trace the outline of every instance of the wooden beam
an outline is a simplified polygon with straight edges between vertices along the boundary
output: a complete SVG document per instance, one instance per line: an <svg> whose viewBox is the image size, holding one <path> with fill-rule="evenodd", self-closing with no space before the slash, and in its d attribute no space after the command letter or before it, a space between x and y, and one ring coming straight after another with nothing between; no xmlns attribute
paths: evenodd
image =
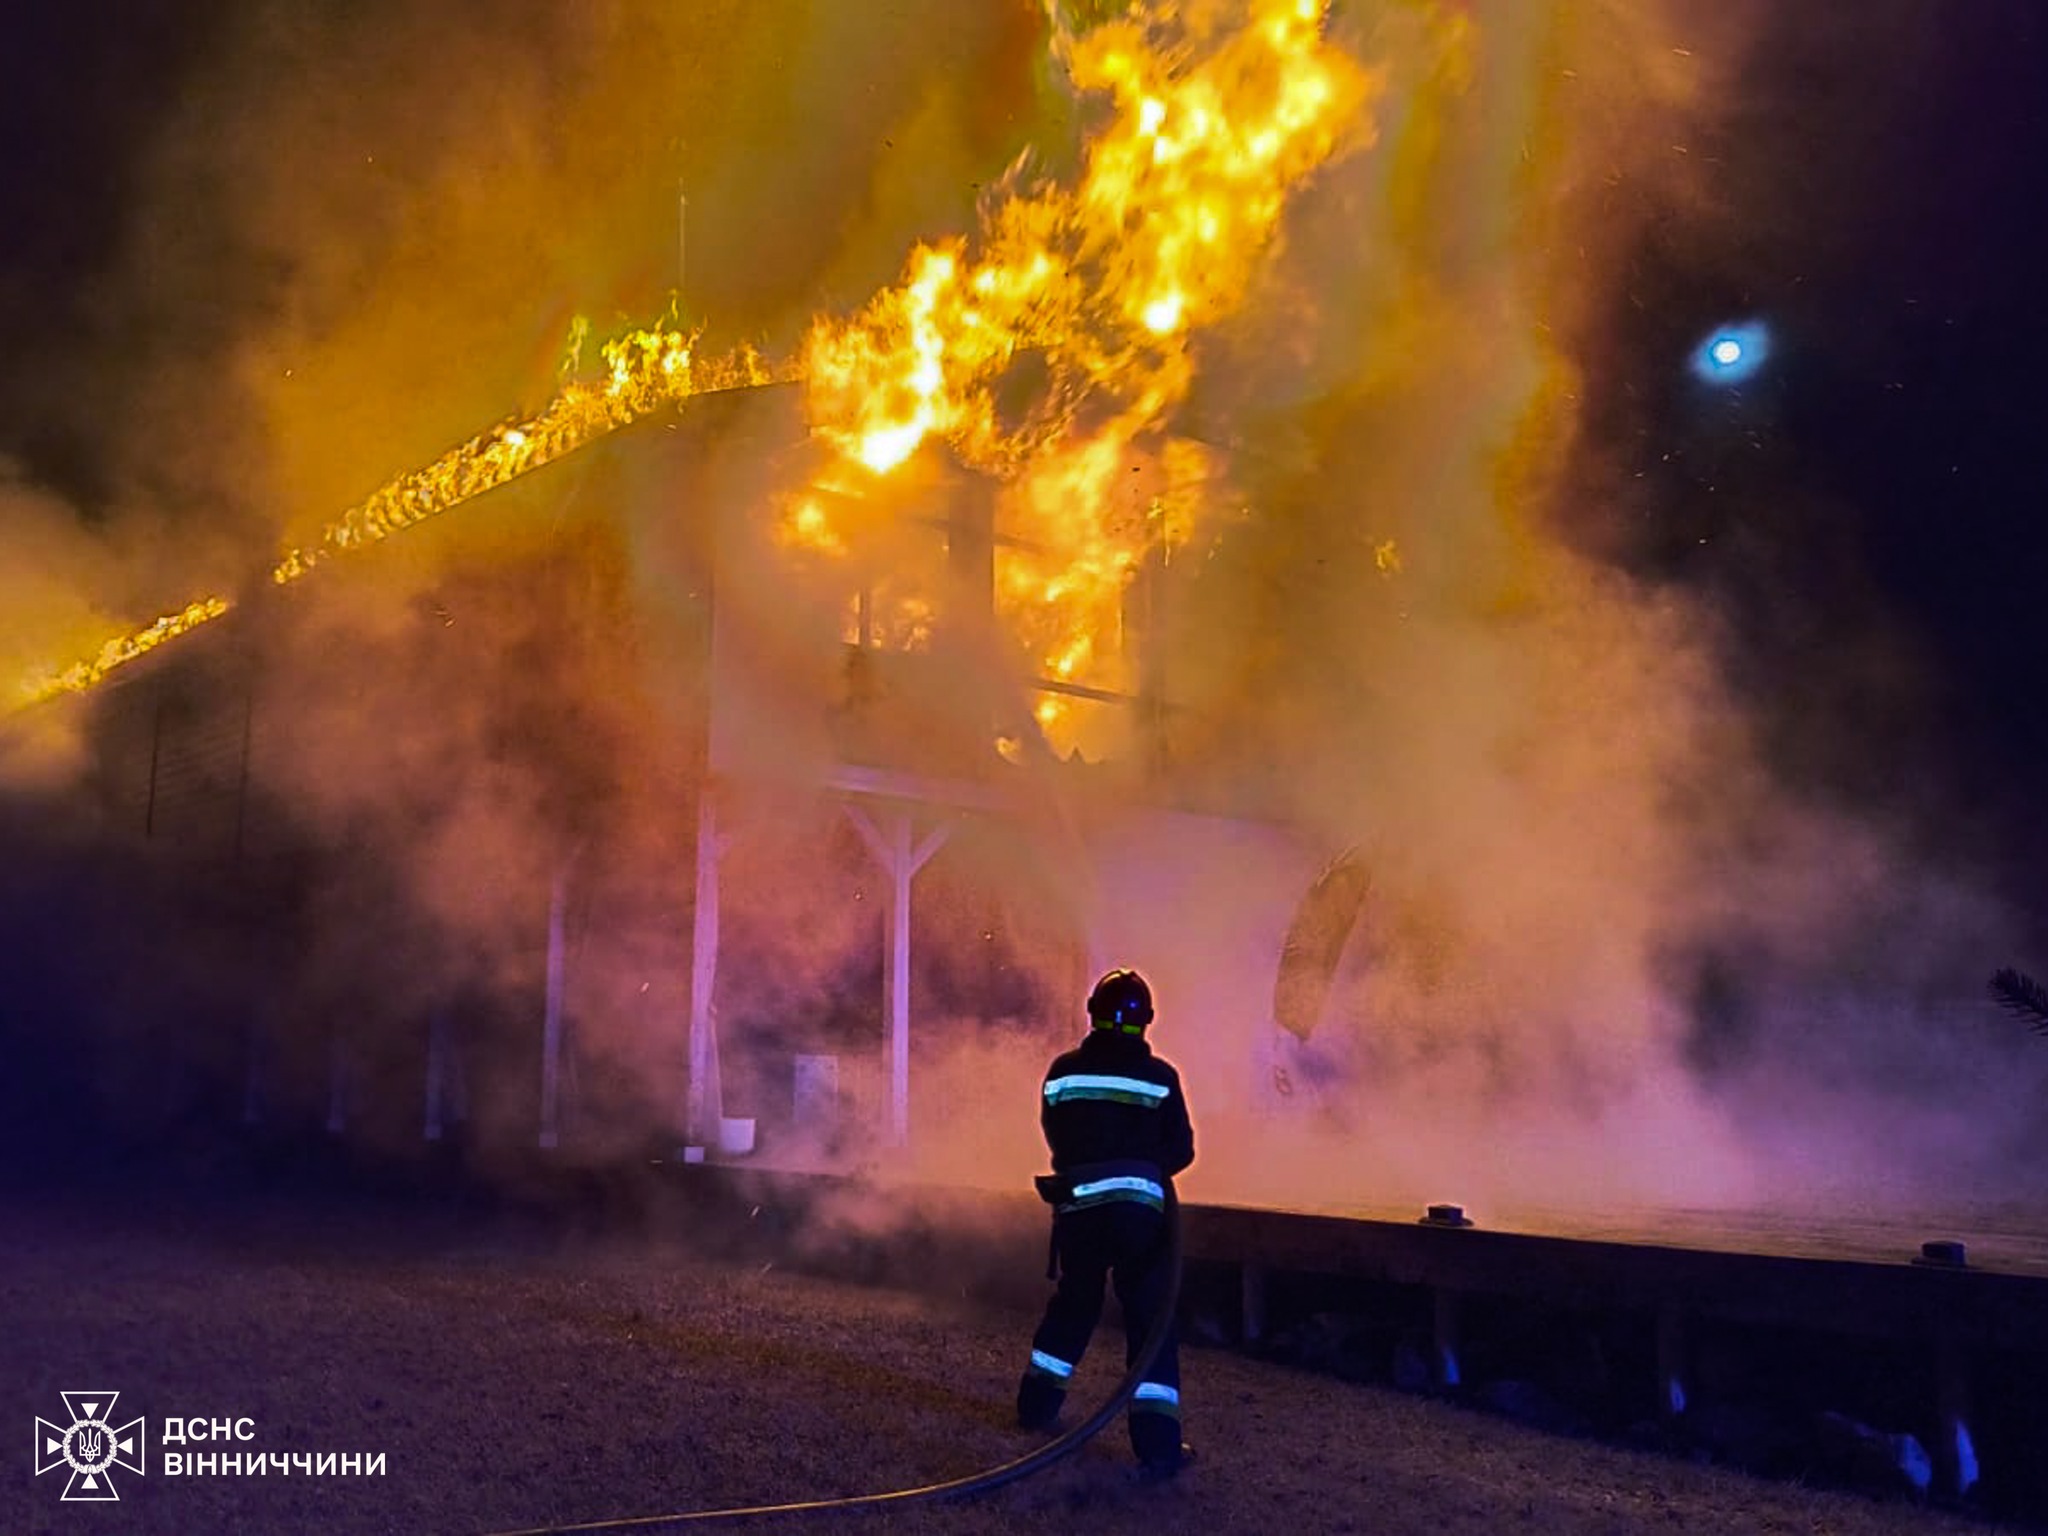
<svg viewBox="0 0 2048 1536"><path fill-rule="evenodd" d="M1668 1422L1677 1420L1686 1413L1689 1403L1684 1312L1678 1303L1667 1301L1659 1305L1656 1314L1656 1361L1658 1409L1661 1418Z"/></svg>
<svg viewBox="0 0 2048 1536"><path fill-rule="evenodd" d="M899 770L841 763L833 768L826 779L826 788L880 799L972 809L1000 810L1013 808L1017 799L997 783L910 773Z"/></svg>
<svg viewBox="0 0 2048 1536"><path fill-rule="evenodd" d="M890 1144L905 1147L909 1138L909 991L911 962L910 899L915 868L912 861L910 813L897 812L890 825L891 930L886 1000L890 1024Z"/></svg>
<svg viewBox="0 0 2048 1536"><path fill-rule="evenodd" d="M424 1138L432 1143L443 1139L446 1122L446 1102L448 1005L444 1003L435 1007L429 1018L428 1028L425 1095Z"/></svg>
<svg viewBox="0 0 2048 1536"><path fill-rule="evenodd" d="M347 1065L345 1044L338 1026L329 1036L329 1094L326 1129L330 1135L340 1135L345 1131L347 1114Z"/></svg>
<svg viewBox="0 0 2048 1536"><path fill-rule="evenodd" d="M1935 1352L1935 1431L1933 1453L1938 1490L1958 1499L1970 1493L1980 1477L1974 1437L1970 1428L1971 1408L1970 1375L1968 1353L1951 1319L1943 1318L1936 1325Z"/></svg>
<svg viewBox="0 0 2048 1536"><path fill-rule="evenodd" d="M912 875L920 871L948 840L952 829L950 824L942 823L930 830L910 854L910 871Z"/></svg>
<svg viewBox="0 0 2048 1536"><path fill-rule="evenodd" d="M247 1052L242 1111L242 1122L251 1127L261 1122L264 1110L264 1087L266 1042L262 1024L252 1017L246 1036Z"/></svg>
<svg viewBox="0 0 2048 1536"><path fill-rule="evenodd" d="M543 1019L539 1147L551 1150L559 1146L559 1090L566 960L565 943L567 871L557 871L551 885L546 944L546 962Z"/></svg>
<svg viewBox="0 0 2048 1536"><path fill-rule="evenodd" d="M891 809L880 826L864 807L846 802L845 814L889 879L889 925L884 971L884 1005L888 1028L889 1110L887 1138L891 1145L904 1146L909 1141L909 1097L911 932L910 923L914 877L948 840L952 826L942 822L913 843L914 813L906 804Z"/></svg>
<svg viewBox="0 0 2048 1536"><path fill-rule="evenodd" d="M1437 1386L1444 1391L1454 1390L1462 1386L1462 1363L1460 1351L1460 1299L1457 1292L1447 1287L1439 1286L1433 1289L1433 1375Z"/></svg>
<svg viewBox="0 0 2048 1536"><path fill-rule="evenodd" d="M1247 1259L1240 1264L1241 1339L1246 1345L1260 1342L1265 1336L1268 1312L1267 1293L1267 1271L1264 1265Z"/></svg>
<svg viewBox="0 0 2048 1536"><path fill-rule="evenodd" d="M848 818L876 861L887 869L890 855L888 843L865 810L851 803L844 803L843 808Z"/></svg>
<svg viewBox="0 0 2048 1536"><path fill-rule="evenodd" d="M722 1116L722 1090L717 1047L714 999L720 938L720 897L719 864L726 844L719 834L713 793L707 787L700 791L693 912L687 1091L683 1130L688 1143L699 1147L714 1145Z"/></svg>

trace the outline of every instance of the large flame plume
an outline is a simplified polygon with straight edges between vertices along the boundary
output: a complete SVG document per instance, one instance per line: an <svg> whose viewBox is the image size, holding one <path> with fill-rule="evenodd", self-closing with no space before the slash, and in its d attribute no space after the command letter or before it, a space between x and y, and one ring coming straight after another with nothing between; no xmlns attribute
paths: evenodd
<svg viewBox="0 0 2048 1536"><path fill-rule="evenodd" d="M1239 310L1272 249L1289 193L1341 149L1364 140L1360 111L1374 82L1324 36L1322 0L1265 0L1250 11L1205 6L1192 15L1150 4L1082 33L1060 30L1055 46L1077 91L1106 98L1110 115L1088 145L1075 183L1008 188L986 213L979 240L917 247L902 279L849 321L818 321L801 354L813 428L869 474L888 475L933 437L1009 483L1001 511L1020 555L1000 565L998 603L1031 668L1056 681L1125 682L1103 670L1121 595L1147 552L1185 540L1205 471L1196 445L1161 441L1195 377L1197 334ZM843 547L842 531L814 497L795 500L786 528L794 541L830 553ZM1007 420L998 403L1006 376L1030 352L1045 379L1021 420ZM1037 706L1040 725L1052 729L1069 706L1050 695ZM1126 470L1156 469L1142 498L1131 495Z"/></svg>
<svg viewBox="0 0 2048 1536"><path fill-rule="evenodd" d="M1057 43L1076 89L1108 95L1114 114L1091 144L1077 185L1040 187L1002 198L989 214L978 250L958 241L914 250L904 279L847 323L819 321L804 348L803 367L817 429L870 469L883 473L904 461L928 436L942 436L974 459L1000 466L1060 435L1068 417L1090 395L1112 401L1124 435L1158 424L1185 395L1193 375L1192 334L1237 310L1272 242L1289 190L1329 159L1355 121L1369 82L1352 60L1322 39L1322 0L1265 0L1241 29L1220 30L1213 15L1191 22L1152 5L1078 36L1062 32ZM1030 432L1006 429L998 420L991 389L1025 348L1042 348L1053 378Z"/></svg>
<svg viewBox="0 0 2048 1536"><path fill-rule="evenodd" d="M847 321L818 320L794 359L772 364L747 349L710 361L695 356L695 337L671 326L633 331L604 346L602 377L572 379L536 416L491 430L388 482L275 563L272 580L289 585L330 559L439 514L639 418L707 390L801 376L813 430L866 476L886 476L934 438L1007 483L1002 510L1022 554L1003 563L998 602L1031 667L1060 681L1092 673L1115 629L1116 601L1147 552L1187 536L1189 487L1205 477L1199 445L1164 439L1195 375L1197 335L1240 309L1271 250L1291 191L1339 151L1363 140L1359 113L1374 85L1366 71L1324 37L1324 0L1258 0L1248 17L1232 6L1143 4L1084 32L1055 22L1054 47L1076 91L1106 106L1071 185L1011 181L987 204L978 238L916 248L901 279ZM116 667L230 609L215 595L106 643L94 657L26 684L27 701L89 689ZM841 529L817 497L793 501L784 533L815 552L843 552ZM1042 358L1046 379L1020 421L1006 421L996 402L1003 378L1027 352ZM1135 509L1124 472L1140 456L1156 469ZM1048 726L1063 706L1054 698L1039 711Z"/></svg>

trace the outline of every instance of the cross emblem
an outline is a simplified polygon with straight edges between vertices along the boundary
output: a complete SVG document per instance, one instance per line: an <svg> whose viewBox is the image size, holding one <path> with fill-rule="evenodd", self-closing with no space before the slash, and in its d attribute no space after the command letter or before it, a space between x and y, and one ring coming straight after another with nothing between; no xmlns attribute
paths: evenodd
<svg viewBox="0 0 2048 1536"><path fill-rule="evenodd" d="M36 1475L67 1465L72 1472L61 1498L66 1501L119 1501L110 1473L115 1466L143 1475L145 1446L144 1420L139 1417L117 1428L110 1421L118 1392L67 1391L60 1393L71 1416L70 1424L62 1427L40 1417L35 1420Z"/></svg>

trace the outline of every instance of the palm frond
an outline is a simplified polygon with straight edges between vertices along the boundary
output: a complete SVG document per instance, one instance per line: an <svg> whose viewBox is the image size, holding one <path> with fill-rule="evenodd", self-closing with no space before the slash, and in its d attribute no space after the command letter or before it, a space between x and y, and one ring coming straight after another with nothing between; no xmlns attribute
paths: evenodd
<svg viewBox="0 0 2048 1536"><path fill-rule="evenodd" d="M1343 850L1329 863L1301 899L1284 940L1276 976L1273 1008L1275 1021L1299 1040L1308 1041L1324 1011L1346 948L1359 924L1373 882L1363 849L1354 846Z"/></svg>
<svg viewBox="0 0 2048 1536"><path fill-rule="evenodd" d="M1992 998L2008 1011L2028 1023L2034 1033L2048 1036L2048 989L2039 981L2013 968L2008 967L1996 970L1987 985Z"/></svg>

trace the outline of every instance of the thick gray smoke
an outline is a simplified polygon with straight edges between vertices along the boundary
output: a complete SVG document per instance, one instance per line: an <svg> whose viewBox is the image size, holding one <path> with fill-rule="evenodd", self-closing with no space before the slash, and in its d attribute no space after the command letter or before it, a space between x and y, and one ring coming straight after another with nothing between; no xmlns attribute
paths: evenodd
<svg viewBox="0 0 2048 1536"><path fill-rule="evenodd" d="M1739 120L1781 110L1744 90L1745 67L1781 39L1741 12L1618 6L1543 18L1480 16L1473 46L1393 58L1389 114L1406 120L1378 155L1338 169L1305 206L1279 284L1301 297L1253 323L1217 369L1259 514L1220 543L1193 668L1248 758L1282 762L1299 811L1333 848L1359 846L1376 884L1329 1017L1305 1045L1280 1042L1295 1098L1311 1083L1318 1110L1289 1129L1302 1155L1278 1159L1264 1129L1244 1149L1265 1198L1303 1198L1452 1195L1512 1207L1743 1202L1823 1183L1877 1202L1939 1187L1963 1169L2009 1171L2031 1130L2041 1068L1980 1002L1986 963L2015 932L1996 902L1879 823L1775 777L1749 705L1722 680L1722 620L1702 595L1641 581L1582 556L1566 530L1667 512L1632 476L1642 446L1601 439L1580 406L1644 364L1616 341L1615 306L1646 303L1632 257L1649 223L1673 221L1706 248L1739 246L1742 223L1799 217L1792 206L1723 206L1695 162ZM1679 374L1681 347L1652 365Z"/></svg>
<svg viewBox="0 0 2048 1536"><path fill-rule="evenodd" d="M1652 517L1658 508L1582 410L1595 382L1633 364L1611 324L1645 225L1684 218L1706 239L1752 211L1716 207L1686 147L1741 116L1743 66L1771 34L1747 7L1465 5L1346 6L1336 32L1381 78L1373 147L1332 167L1302 197L1251 308L1208 340L1182 430L1223 465L1178 570L1164 658L1182 754L1217 801L1259 806L1265 826L1128 811L1034 778L1019 831L961 818L917 884L912 1139L900 1172L1015 1184L1039 1159L1030 1093L1045 1054L1072 1033L1091 966L1136 963L1161 983L1160 1048L1184 1064L1204 1138L1194 1194L1323 1206L1454 1198L1501 1209L1734 1202L1821 1182L1884 1198L2021 1145L2033 1083L2023 1045L1956 1006L2004 944L2004 920L1964 879L1921 874L1884 830L1778 783L1722 670L1717 615L1679 587L1650 588L1566 538L1581 504ZM1028 147L1057 171L1077 129L1031 8L791 4L505 10L451 29L398 8L251 7L201 72L149 161L120 301L192 343L151 357L147 394L116 450L161 507L148 568L175 601L224 580L219 548L299 537L388 477L549 394L579 314L597 336L658 313L682 270L684 315L773 349L892 278L913 240L971 229L977 200ZM586 1149L674 1144L684 1057L697 790L712 746L694 733L709 600L700 535L763 510L814 462L768 400L721 429L630 433L260 605L248 620L261 652L245 766L258 816L235 836L296 904L272 923L255 1026L273 1097L315 1105L338 1072L354 1123L393 1145L417 1139L431 1028L463 1066L445 1087L480 1135L531 1137L548 969L566 972L564 1069ZM798 1058L837 1064L841 1128L788 1130L790 1156L879 1157L884 881L858 827L817 793L823 729L762 711L743 772L717 786L732 823L718 1010L723 1110L786 1120ZM7 665L137 599L121 528L92 541L32 490L4 492L36 576L0 634ZM794 570L756 529L717 594L762 697L807 695L844 617L827 578ZM1357 847L1374 885L1324 1012L1298 1040L1272 1018L1272 965L1291 906L1325 858ZM934 659L911 727L938 743L987 723L984 674Z"/></svg>

